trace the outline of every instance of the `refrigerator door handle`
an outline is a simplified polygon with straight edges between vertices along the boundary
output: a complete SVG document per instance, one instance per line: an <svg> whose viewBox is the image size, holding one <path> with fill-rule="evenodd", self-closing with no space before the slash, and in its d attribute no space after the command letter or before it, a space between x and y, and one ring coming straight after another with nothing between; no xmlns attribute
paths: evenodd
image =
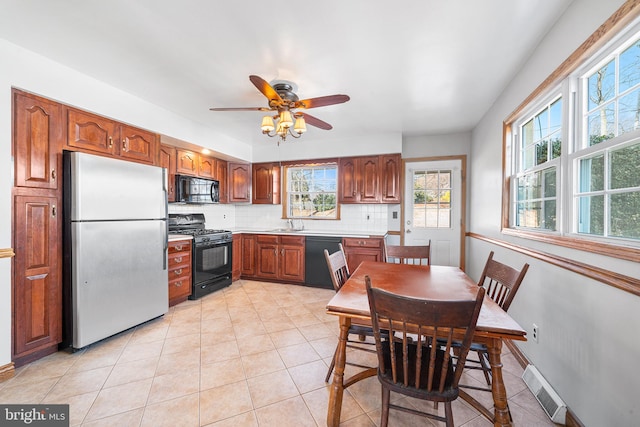
<svg viewBox="0 0 640 427"><path fill-rule="evenodd" d="M164 244L162 256L163 262L163 270L167 270L167 260L168 240L168 222L169 221L165 220L164 235Z"/></svg>
<svg viewBox="0 0 640 427"><path fill-rule="evenodd" d="M167 266L168 236L169 233L168 228L168 203L167 180L167 169L162 167L164 201L165 199L164 208L165 212L164 219L165 223L164 232L164 241L163 256L163 270L167 270L168 266Z"/></svg>

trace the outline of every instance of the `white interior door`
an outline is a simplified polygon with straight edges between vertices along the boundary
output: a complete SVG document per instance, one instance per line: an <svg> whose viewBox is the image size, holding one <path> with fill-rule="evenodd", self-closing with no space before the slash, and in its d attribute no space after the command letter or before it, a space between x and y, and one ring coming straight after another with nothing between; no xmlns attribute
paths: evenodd
<svg viewBox="0 0 640 427"><path fill-rule="evenodd" d="M427 244L430 239L432 247L431 253L433 265L441 265L460 266L461 216L461 160L440 160L442 161L405 162L405 181L404 214L402 231L405 245L416 245Z"/></svg>

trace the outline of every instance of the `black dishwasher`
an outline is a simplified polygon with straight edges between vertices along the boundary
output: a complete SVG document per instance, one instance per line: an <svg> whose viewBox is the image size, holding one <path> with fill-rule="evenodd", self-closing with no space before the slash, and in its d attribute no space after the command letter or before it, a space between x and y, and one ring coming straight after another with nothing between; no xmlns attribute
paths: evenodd
<svg viewBox="0 0 640 427"><path fill-rule="evenodd" d="M305 284L318 287L333 289L330 273L327 264L324 254L324 249L326 249L331 253L336 252L339 248L338 244L342 241L341 237L327 236L306 236L305 261Z"/></svg>

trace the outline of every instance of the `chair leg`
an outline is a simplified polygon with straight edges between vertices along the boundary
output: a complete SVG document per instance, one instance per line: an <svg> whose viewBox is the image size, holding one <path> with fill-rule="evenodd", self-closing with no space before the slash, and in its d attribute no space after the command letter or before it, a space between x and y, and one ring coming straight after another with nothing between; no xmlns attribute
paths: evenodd
<svg viewBox="0 0 640 427"><path fill-rule="evenodd" d="M327 373L325 379L325 383L328 383L331 375L334 369L337 355L337 348L336 348Z"/></svg>
<svg viewBox="0 0 640 427"><path fill-rule="evenodd" d="M452 410L452 406L450 401L446 401L448 402L445 402L445 411L446 423L446 427L454 427L453 416Z"/></svg>
<svg viewBox="0 0 640 427"><path fill-rule="evenodd" d="M390 390L383 386L382 387L382 401L381 422L380 427L387 427L388 425L389 410L390 396Z"/></svg>
<svg viewBox="0 0 640 427"><path fill-rule="evenodd" d="M491 380L490 375L491 369L487 362L487 359L485 354L486 353L478 351L477 353L487 385L491 386Z"/></svg>

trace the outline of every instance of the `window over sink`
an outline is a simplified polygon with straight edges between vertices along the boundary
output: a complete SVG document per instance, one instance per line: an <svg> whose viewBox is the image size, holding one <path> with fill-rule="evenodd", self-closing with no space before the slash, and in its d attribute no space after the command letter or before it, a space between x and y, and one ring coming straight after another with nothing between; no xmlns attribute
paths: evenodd
<svg viewBox="0 0 640 427"><path fill-rule="evenodd" d="M286 166L284 175L285 179L285 194L283 208L285 218L296 219L327 219L332 220L339 219L339 208L337 195L338 181L338 163L314 164L309 164Z"/></svg>

